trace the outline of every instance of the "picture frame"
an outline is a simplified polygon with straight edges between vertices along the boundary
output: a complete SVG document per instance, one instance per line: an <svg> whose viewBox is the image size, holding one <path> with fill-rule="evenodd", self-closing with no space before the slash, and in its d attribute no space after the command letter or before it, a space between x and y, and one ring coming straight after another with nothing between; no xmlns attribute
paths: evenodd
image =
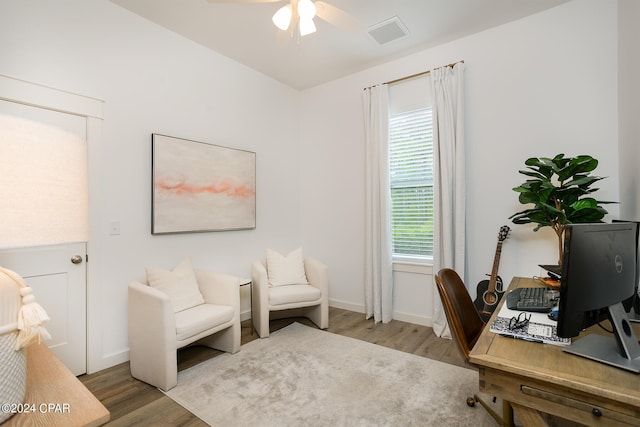
<svg viewBox="0 0 640 427"><path fill-rule="evenodd" d="M151 233L155 235L162 234L203 232L252 229L256 228L256 153L248 151L154 133L152 137L152 204Z"/></svg>

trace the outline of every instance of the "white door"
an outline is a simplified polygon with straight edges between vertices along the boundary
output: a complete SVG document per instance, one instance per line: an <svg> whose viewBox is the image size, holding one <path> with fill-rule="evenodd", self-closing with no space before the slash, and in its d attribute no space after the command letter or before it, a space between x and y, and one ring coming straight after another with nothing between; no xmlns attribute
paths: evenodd
<svg viewBox="0 0 640 427"><path fill-rule="evenodd" d="M0 251L0 265L21 275L29 286L33 288L36 299L47 312L51 320L46 326L52 336L52 340L45 342L75 375L85 374L87 353L86 342L86 243L72 245L62 245L6 250ZM85 117L75 115L8 101L0 100L0 114L7 114L25 118L55 126L78 135L86 140L87 121ZM81 264L74 264L69 260L78 254L82 260Z"/></svg>
<svg viewBox="0 0 640 427"><path fill-rule="evenodd" d="M86 372L86 289L85 285L86 271L86 243L76 243L74 244L36 247L0 251L0 265L18 273L32 289L37 302L44 308L51 320L45 326L52 338L45 342L65 365L77 376Z"/></svg>

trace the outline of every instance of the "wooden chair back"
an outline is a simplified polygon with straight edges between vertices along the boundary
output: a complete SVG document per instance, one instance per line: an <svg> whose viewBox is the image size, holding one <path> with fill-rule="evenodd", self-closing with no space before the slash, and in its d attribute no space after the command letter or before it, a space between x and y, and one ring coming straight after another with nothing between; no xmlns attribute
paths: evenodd
<svg viewBox="0 0 640 427"><path fill-rule="evenodd" d="M448 268L443 268L435 276L437 287L451 332L454 340L461 354L467 363L469 362L469 354L484 329L485 323L480 316L462 280L459 276L456 271Z"/></svg>

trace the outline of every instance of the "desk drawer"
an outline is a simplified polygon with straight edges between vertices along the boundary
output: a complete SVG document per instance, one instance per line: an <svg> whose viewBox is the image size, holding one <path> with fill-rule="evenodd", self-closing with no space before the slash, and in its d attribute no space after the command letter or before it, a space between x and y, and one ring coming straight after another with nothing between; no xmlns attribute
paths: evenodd
<svg viewBox="0 0 640 427"><path fill-rule="evenodd" d="M574 390L565 389L557 385L547 383L533 379L505 373L487 368L480 368L480 390L488 394L499 396L504 399L539 411L593 426L640 426L640 409L595 395L591 395Z"/></svg>

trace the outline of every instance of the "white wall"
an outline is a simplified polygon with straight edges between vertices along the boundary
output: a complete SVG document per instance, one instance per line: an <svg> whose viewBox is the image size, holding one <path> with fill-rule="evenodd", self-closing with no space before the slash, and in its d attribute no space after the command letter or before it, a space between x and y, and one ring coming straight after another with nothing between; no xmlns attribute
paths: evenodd
<svg viewBox="0 0 640 427"><path fill-rule="evenodd" d="M640 40L640 3L636 0L619 0L619 106L620 156L620 213L622 218L640 220L640 197L638 190L640 183L640 169L638 165L640 150L640 80L637 72L640 68L640 54L638 50L638 44Z"/></svg>
<svg viewBox="0 0 640 427"><path fill-rule="evenodd" d="M449 43L304 91L301 122L302 164L302 230L305 247L327 260L334 274L331 290L333 304L363 309L364 142L361 100L362 88L461 60L466 67L466 96L468 251L467 281L474 295L477 283L491 271L499 227L506 223L514 230L503 247L499 274L508 282L513 275L531 276L539 273L538 263L553 263L558 259L555 235L547 229L534 234L531 226L514 226L507 217L522 209L512 189L526 179L518 173L527 157L552 156L560 152L570 155L589 154L600 160L598 174L608 176L597 195L603 200L618 200L617 99L617 3L594 0L577 0L544 12ZM395 310L398 317L431 324L433 290L431 274L396 273ZM617 215L617 205L609 210Z"/></svg>
<svg viewBox="0 0 640 427"><path fill-rule="evenodd" d="M91 324L90 370L98 370L127 359L126 284L131 278L144 274L144 266L170 267L189 255L197 266L248 276L251 261L263 255L266 247L287 251L298 245L330 265L330 296L332 304L357 309L363 308L363 254L364 158L361 99L363 87L464 59L467 72L468 213L469 282L472 288L490 271L499 227L508 222L507 217L521 208L511 188L523 181L517 170L528 156L589 153L602 161L598 172L606 176L600 195L606 199L618 199L617 102L617 43L616 2L577 0L546 12L471 36L302 92L296 92L260 74L160 28L104 0L3 0L0 4L0 73L105 100L100 155L102 159L98 187L100 212L92 212L91 219L102 232L90 243L99 249L100 258L89 261L103 273L95 285L101 305L88 307L96 321ZM257 152L257 226L256 230L165 236L150 236L151 136L155 132ZM517 226L504 247L500 272L503 277L537 274L536 263L555 261L555 243L550 233L531 233L531 227ZM432 277L402 271L396 292L398 315L421 323L431 322ZM121 236L108 236L108 222L121 221ZM243 309L248 309L248 297L244 294Z"/></svg>
<svg viewBox="0 0 640 427"><path fill-rule="evenodd" d="M128 360L127 315L127 282L143 274L146 265L170 268L189 255L196 267L209 268L249 277L251 262L264 254L267 246L285 251L300 246L298 132L297 128L299 93L267 77L156 26L107 1L65 0L3 0L0 4L0 74L14 77L104 100L104 118L100 148L101 170L99 181L99 212L91 212L91 220L102 232L89 243L101 256L91 258L87 268L100 270L99 283L88 284L99 293L100 305L89 307L90 326L89 370L93 371ZM161 236L150 235L151 136L153 132L254 151L257 155L257 228L253 230ZM108 235L108 225L111 220L121 221L121 235ZM248 289L243 289L243 310L249 310Z"/></svg>

